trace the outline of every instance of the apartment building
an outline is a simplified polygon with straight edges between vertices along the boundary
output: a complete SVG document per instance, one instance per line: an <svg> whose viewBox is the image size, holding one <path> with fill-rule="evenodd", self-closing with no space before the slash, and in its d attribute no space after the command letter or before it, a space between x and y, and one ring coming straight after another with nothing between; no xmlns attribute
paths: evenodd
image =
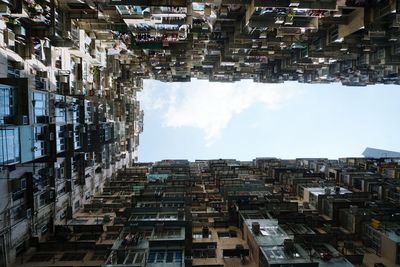
<svg viewBox="0 0 400 267"><path fill-rule="evenodd" d="M118 80L118 64L106 51L108 39L99 31L85 31L85 22L79 22L79 9L73 1L6 1L1 3L0 42L1 49L0 78L1 95L0 128L1 135L0 178L1 197L0 206L0 266L8 266L27 251L31 245L47 242L59 234L59 226L70 227L73 234L82 233L75 230L80 212L93 196L102 193L104 185L117 171L135 161L139 135L143 128L143 113L136 98L136 92L141 90L142 84L123 77ZM112 89L122 87L127 94ZM38 250L46 251L50 246ZM94 224L89 219L87 225Z"/></svg>
<svg viewBox="0 0 400 267"><path fill-rule="evenodd" d="M399 164L394 154L384 154L377 158L313 159L306 158L287 160L272 158L258 158L251 162L240 162L233 159L187 161L183 160L166 160L155 163L137 163L137 150L144 117L136 94L143 89L143 78L170 82L188 82L193 78L219 82L233 82L245 79L266 83L293 81L304 83L340 83L344 85L399 84L399 0L350 1L336 0L230 0L214 1L152 0L90 1L68 0L3 0L0 6L0 266L114 266L257 266L301 263L324 266L324 261L350 258L349 247L341 251L343 242L348 242L345 233L368 237L356 243L372 249L391 265L398 264L398 242L393 237L397 232L390 216L395 219L400 201ZM257 242L257 224L246 224L246 219L278 220L276 227L284 227L290 218L319 234L317 251L310 256L308 242L300 240L279 242L277 251L270 249L270 243ZM295 247L300 255L298 261L281 261L281 256L292 258ZM376 205L391 207L386 213L376 213ZM391 254L381 253L385 244L391 245ZM359 213L356 209L375 211Z"/></svg>
<svg viewBox="0 0 400 267"><path fill-rule="evenodd" d="M84 202L83 206L72 213L72 218L49 225L46 234L37 222L34 226L40 231L37 236L30 234L29 243L9 266L217 266L278 266L290 264L297 266L371 266L375 263L383 263L395 267L398 263L397 223L399 214L398 202L394 202L391 194L383 194L381 198L372 191L361 191L346 185L338 186L322 172L306 180L298 180L298 193L286 192L280 178L269 177L268 173L280 173L283 168L290 169L284 182L298 179L299 173L305 172L304 160L257 159L252 162L219 159L190 162L186 160L165 160L154 163L134 163L117 171L111 179L106 179L100 192L96 193ZM392 167L400 162L398 158L382 159L353 158L341 160L342 174L349 168L360 174L366 163L374 161L377 170L391 162ZM309 168L314 168L315 163L325 165L321 159L307 159ZM266 163L275 162L276 167L265 168L261 161ZM335 165L335 161L325 159L326 166ZM26 226L23 222L15 224L20 227L33 227L28 222ZM383 182L382 187L389 192L392 187ZM381 179L394 180L383 175ZM46 218L44 214L33 219ZM370 181L371 173L364 178Z"/></svg>

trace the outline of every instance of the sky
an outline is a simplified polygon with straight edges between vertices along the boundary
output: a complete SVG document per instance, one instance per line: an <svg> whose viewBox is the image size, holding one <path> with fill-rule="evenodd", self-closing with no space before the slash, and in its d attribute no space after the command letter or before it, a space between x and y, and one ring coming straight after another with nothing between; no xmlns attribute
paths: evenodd
<svg viewBox="0 0 400 267"><path fill-rule="evenodd" d="M144 90L138 94L144 114L144 130L140 137L138 160L144 162L166 159L205 159L234 158L240 160L251 160L257 157L275 157L285 159L305 157L323 157L333 159L341 157L360 157L366 147L400 151L400 87L395 85L379 85L363 87L347 87L337 83L331 84L305 84L294 82L287 82L280 84L271 84L255 83L249 80L233 83L214 83L203 80L192 79L191 83L165 83L153 80L144 80Z"/></svg>

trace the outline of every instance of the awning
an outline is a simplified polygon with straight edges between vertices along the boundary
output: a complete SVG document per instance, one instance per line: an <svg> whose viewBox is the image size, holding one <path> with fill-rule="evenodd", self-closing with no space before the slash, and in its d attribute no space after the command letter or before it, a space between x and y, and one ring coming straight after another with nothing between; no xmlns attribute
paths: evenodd
<svg viewBox="0 0 400 267"><path fill-rule="evenodd" d="M45 71L49 68L42 63L42 62L37 59L31 59L26 61L28 62L28 63L37 70L41 71Z"/></svg>
<svg viewBox="0 0 400 267"><path fill-rule="evenodd" d="M6 48L1 48L0 51L5 55L7 55L7 58L14 61L19 62L23 62L24 60L20 55L10 49Z"/></svg>

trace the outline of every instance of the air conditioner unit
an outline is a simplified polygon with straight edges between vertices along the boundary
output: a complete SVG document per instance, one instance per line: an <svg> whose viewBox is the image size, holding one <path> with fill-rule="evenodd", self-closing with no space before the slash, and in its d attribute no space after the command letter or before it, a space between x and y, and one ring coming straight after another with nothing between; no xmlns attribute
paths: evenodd
<svg viewBox="0 0 400 267"><path fill-rule="evenodd" d="M36 138L37 140L42 141L46 140L46 138L44 134L42 133L38 134L37 133Z"/></svg>
<svg viewBox="0 0 400 267"><path fill-rule="evenodd" d="M48 72L46 71L37 71L37 75L42 78L48 78ZM42 79L43 82L47 81L43 79Z"/></svg>
<svg viewBox="0 0 400 267"><path fill-rule="evenodd" d="M7 124L17 124L15 117L16 116L5 116L4 119L4 123Z"/></svg>
<svg viewBox="0 0 400 267"><path fill-rule="evenodd" d="M4 117L4 123L6 124L23 125L28 125L29 123L29 121L28 116L22 115L23 116L19 116L15 115L16 116L8 116Z"/></svg>
<svg viewBox="0 0 400 267"><path fill-rule="evenodd" d="M60 76L59 81L61 83L68 83L69 79L69 76L63 75L64 76Z"/></svg>
<svg viewBox="0 0 400 267"><path fill-rule="evenodd" d="M291 0L289 6L290 7L298 7L300 4L300 0Z"/></svg>
<svg viewBox="0 0 400 267"><path fill-rule="evenodd" d="M11 11L8 5L6 4L0 4L0 15L4 16L8 16L11 15Z"/></svg>
<svg viewBox="0 0 400 267"><path fill-rule="evenodd" d="M385 31L369 31L368 34L370 38L373 37L371 38L376 38L385 37L386 33Z"/></svg>
<svg viewBox="0 0 400 267"><path fill-rule="evenodd" d="M29 123L29 121L28 116L23 115L21 118L21 124L24 125L28 125Z"/></svg>

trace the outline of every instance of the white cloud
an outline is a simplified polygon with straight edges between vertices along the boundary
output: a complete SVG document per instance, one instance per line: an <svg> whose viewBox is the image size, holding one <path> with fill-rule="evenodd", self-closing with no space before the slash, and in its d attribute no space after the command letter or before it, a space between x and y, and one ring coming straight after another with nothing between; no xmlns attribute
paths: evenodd
<svg viewBox="0 0 400 267"><path fill-rule="evenodd" d="M210 83L206 81L194 80L190 84L170 83L162 83L155 81L146 81L143 93L141 93L141 101L145 109L159 109L165 112L163 116L163 125L167 127L191 127L201 129L204 133L204 137L208 146L219 138L224 130L235 115L239 114L256 104L260 104L272 111L282 109L287 102L302 92L295 84L288 83L276 85L254 83L248 80L237 83ZM148 88L147 84L152 84Z"/></svg>

